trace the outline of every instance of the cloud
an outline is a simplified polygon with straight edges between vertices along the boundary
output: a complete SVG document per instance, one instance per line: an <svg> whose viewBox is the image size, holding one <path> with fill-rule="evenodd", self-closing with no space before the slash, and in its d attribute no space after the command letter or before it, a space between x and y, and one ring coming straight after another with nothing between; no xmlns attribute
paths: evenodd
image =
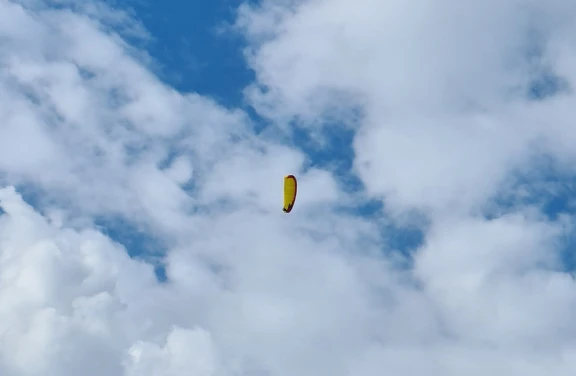
<svg viewBox="0 0 576 376"><path fill-rule="evenodd" d="M365 351L363 361L354 361L363 374L386 372L409 374L507 373L564 374L572 358L574 335L569 316L573 306L573 277L560 262L566 245L562 239L573 230L570 217L548 222L543 202L574 176L573 128L570 124L576 114L568 105L574 100L573 29L576 10L570 1L478 2L390 2L321 0L273 2L265 1L260 5L246 4L239 9L237 26L249 41L245 54L258 79L245 91L253 104L263 115L283 126L292 121L303 127L331 132L331 114L338 118L349 111L360 112L360 118L342 118L353 130L354 171L364 186L368 197L384 200L384 214L400 223L413 213L426 217L423 245L413 253L413 276L422 290L417 293L428 302L429 319L436 318L433 345L422 345L424 336L401 349L399 342ZM544 82L549 85L546 92L536 88ZM548 357L562 352L562 360ZM423 371L416 359L420 359L428 371Z"/></svg>
<svg viewBox="0 0 576 376"><path fill-rule="evenodd" d="M573 176L572 120L573 51L571 38L576 7L567 1L442 3L408 2L280 1L240 7L237 25L247 38L247 59L258 79L246 92L249 102L270 124L265 133L243 112L194 93L182 93L160 81L148 68L154 63L129 40L148 37L127 13L99 4L0 1L0 182L0 374L10 375L282 375L479 374L565 375L573 371L576 335L571 317L576 300L573 277L562 263L566 234L574 231L571 213L548 217L538 201L522 201L527 184L558 186L537 163L546 157L562 176ZM334 120L353 133L353 165L364 191L351 195L336 172L321 168L293 137L292 147L279 143L275 132L289 130L292 121L311 137L330 131ZM94 225L103 219L144 229L163 257L167 281L159 281L144 249L136 257ZM387 240L387 229L413 223L422 225L423 241L419 248L400 255ZM300 184L295 210L288 216L281 212L281 183L286 172L298 175ZM384 201L384 210L367 219L349 210L361 198ZM565 83L539 99L529 94L534 82L552 76ZM33 207L21 196L33 191ZM501 206L502 196L515 204Z"/></svg>
<svg viewBox="0 0 576 376"><path fill-rule="evenodd" d="M126 374L131 375L183 375L192 373L207 376L215 374L219 371L219 360L216 355L210 334L202 329L190 330L183 330L179 328L174 328L167 337L165 347L161 347L155 344L141 342L133 346L130 350L130 365Z"/></svg>
<svg viewBox="0 0 576 376"><path fill-rule="evenodd" d="M572 159L573 153L561 146L574 135L566 123L573 113L564 107L573 95L564 91L542 102L536 102L527 96L531 86L545 75L559 77L572 88L570 61L574 52L569 46L569 31L576 12L570 2L477 2L465 7L457 2L395 2L379 3L368 1L351 4L344 1L323 1L291 2L285 6L266 1L262 7L246 5L240 9L238 27L246 33L250 45L246 54L259 79L247 92L255 106L272 119L285 121L294 118L306 123L324 126L322 120L336 108L340 112L361 106L363 117L352 125L359 129L354 141L355 167L370 193L380 197L385 196L391 207L414 207L426 210L470 210L491 198L512 171L520 169L537 153L551 154L559 160Z"/></svg>

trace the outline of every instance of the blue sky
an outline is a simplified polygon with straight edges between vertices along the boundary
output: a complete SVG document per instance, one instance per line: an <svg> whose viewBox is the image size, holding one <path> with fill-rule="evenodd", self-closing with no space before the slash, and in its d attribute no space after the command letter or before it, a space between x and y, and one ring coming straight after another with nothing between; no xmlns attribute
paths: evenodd
<svg viewBox="0 0 576 376"><path fill-rule="evenodd" d="M169 84L182 91L191 91L210 96L226 106L243 107L242 89L254 79L253 73L246 65L242 56L243 41L240 36L225 28L235 21L236 9L242 2L238 0L186 1L135 0L120 3L123 7L126 3L154 38L147 48L149 52L161 65L158 74Z"/></svg>

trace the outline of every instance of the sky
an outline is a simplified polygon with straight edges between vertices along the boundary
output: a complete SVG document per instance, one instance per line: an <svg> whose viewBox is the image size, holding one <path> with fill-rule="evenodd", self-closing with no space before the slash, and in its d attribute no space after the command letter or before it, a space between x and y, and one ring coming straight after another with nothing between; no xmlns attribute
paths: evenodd
<svg viewBox="0 0 576 376"><path fill-rule="evenodd" d="M576 3L569 0L400 1L284 0L191 2L59 0L0 0L0 375L11 376L109 375L114 376L250 376L503 375L541 376L571 375L576 364L575 208L576 168L574 86L576 82ZM282 182L285 175L297 175L299 191L293 212L282 213Z"/></svg>

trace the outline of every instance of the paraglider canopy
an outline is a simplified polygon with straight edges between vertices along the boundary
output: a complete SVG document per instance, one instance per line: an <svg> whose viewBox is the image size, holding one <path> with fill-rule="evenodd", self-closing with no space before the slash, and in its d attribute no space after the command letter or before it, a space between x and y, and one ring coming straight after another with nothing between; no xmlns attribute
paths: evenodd
<svg viewBox="0 0 576 376"><path fill-rule="evenodd" d="M294 205L296 197L297 191L297 182L295 176L289 175L284 177L284 202L283 211L286 213L290 213Z"/></svg>

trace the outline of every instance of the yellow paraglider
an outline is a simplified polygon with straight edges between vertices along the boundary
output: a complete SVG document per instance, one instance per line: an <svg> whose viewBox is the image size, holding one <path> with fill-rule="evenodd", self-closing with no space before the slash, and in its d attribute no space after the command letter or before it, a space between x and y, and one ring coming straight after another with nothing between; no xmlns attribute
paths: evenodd
<svg viewBox="0 0 576 376"><path fill-rule="evenodd" d="M294 205L296 197L297 191L297 182L295 176L289 175L284 177L284 204L283 211L286 213L290 213Z"/></svg>

